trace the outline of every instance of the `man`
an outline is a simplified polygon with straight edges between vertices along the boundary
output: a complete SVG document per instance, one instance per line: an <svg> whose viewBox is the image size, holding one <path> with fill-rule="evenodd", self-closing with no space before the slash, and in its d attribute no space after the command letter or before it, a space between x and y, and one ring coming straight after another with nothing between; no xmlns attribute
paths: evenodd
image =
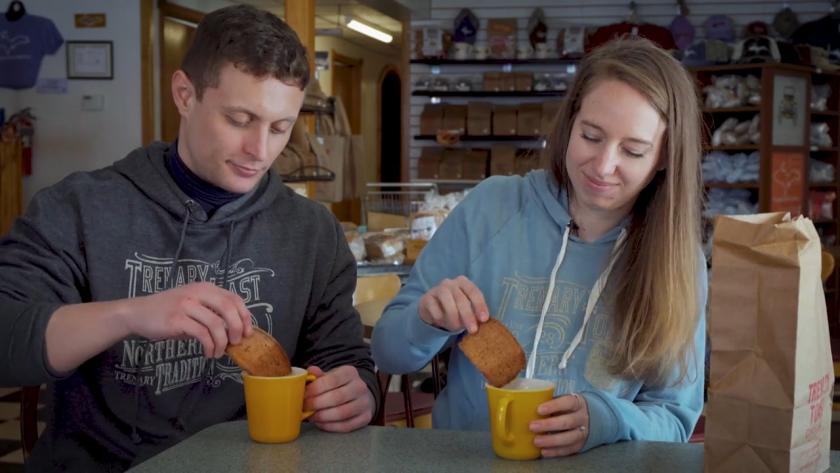
<svg viewBox="0 0 840 473"><path fill-rule="evenodd" d="M351 302L355 281L355 263L336 220L322 206L295 195L269 169L286 144L301 106L309 74L306 52L293 31L271 13L240 5L213 11L202 20L180 70L172 76L171 93L181 116L178 141L138 149L110 167L88 173L76 173L35 196L26 212L0 246L0 385L29 385L51 382L50 418L27 466L32 471L106 471L126 469L210 425L245 416L240 369L223 353L228 343L236 344L257 325L282 342L294 365L306 367L319 378L307 387L305 408L316 410L310 421L326 431L350 431L369 423L377 406L375 377L359 319Z"/></svg>

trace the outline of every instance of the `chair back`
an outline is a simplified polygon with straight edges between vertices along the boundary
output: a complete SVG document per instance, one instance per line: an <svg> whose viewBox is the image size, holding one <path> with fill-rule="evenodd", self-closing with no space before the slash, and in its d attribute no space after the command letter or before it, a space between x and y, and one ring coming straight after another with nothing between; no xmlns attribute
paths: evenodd
<svg viewBox="0 0 840 473"><path fill-rule="evenodd" d="M377 375L380 386L380 404L377 417L372 421L373 425L383 425L397 419L405 419L406 426L415 427L414 417L430 413L432 404L442 388L443 378L441 355L435 355L431 363L434 394L420 392L413 389L411 376L407 374L400 374L400 392L389 392L390 381L394 375L377 370ZM402 286L399 276L395 274L383 274L359 277L354 295L354 305L360 315L364 329L364 337L370 339L375 324L379 319L388 303L396 296Z"/></svg>
<svg viewBox="0 0 840 473"><path fill-rule="evenodd" d="M825 250L822 250L821 271L821 276L823 283L827 280L834 270L835 262L834 256L829 252Z"/></svg>
<svg viewBox="0 0 840 473"><path fill-rule="evenodd" d="M39 397L40 386L27 386L22 388L20 402L20 429L22 446L24 461L30 456L39 435L37 423L37 412Z"/></svg>

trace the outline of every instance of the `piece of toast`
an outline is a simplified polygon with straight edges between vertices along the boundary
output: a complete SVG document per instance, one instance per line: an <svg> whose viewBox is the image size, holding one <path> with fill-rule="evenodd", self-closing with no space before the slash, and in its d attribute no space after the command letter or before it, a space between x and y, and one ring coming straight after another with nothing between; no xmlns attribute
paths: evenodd
<svg viewBox="0 0 840 473"><path fill-rule="evenodd" d="M226 352L235 363L252 376L285 376L291 374L291 364L283 348L277 340L268 333L258 327L253 327L252 335L242 339L238 345L228 344Z"/></svg>
<svg viewBox="0 0 840 473"><path fill-rule="evenodd" d="M506 327L500 322L492 318L485 322L480 324L477 332L473 334L467 334L459 343L459 347L467 357L485 377L492 386L501 387L513 380L525 366L526 359L521 345Z"/></svg>

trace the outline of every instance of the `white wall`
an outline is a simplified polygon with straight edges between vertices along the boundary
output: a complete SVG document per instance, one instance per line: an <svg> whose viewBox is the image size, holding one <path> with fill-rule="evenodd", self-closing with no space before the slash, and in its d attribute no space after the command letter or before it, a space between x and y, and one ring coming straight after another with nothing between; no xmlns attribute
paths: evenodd
<svg viewBox="0 0 840 473"><path fill-rule="evenodd" d="M24 178L24 206L28 203L35 192L60 180L74 171L102 168L120 159L130 150L141 145L140 9L139 0L24 0L27 14L42 16L52 20L65 40L113 40L114 56L114 80L69 80L67 95L38 94L34 88L17 91L0 88L0 106L5 107L7 116L23 107L30 107L37 118L33 151L33 175ZM66 53L63 45L53 56L44 56L38 78L66 78ZM108 25L104 28L74 28L75 13L106 13ZM105 109L94 112L81 110L82 96L88 94L103 95Z"/></svg>
<svg viewBox="0 0 840 473"><path fill-rule="evenodd" d="M5 88L0 88L0 108L3 108L5 112L5 119L8 120L9 116L19 110L17 102L17 94L14 90Z"/></svg>

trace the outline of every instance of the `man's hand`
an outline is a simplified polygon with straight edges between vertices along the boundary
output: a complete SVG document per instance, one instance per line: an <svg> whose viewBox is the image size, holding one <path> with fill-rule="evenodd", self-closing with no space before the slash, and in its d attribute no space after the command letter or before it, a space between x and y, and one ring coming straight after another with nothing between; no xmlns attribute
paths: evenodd
<svg viewBox="0 0 840 473"><path fill-rule="evenodd" d="M304 409L316 411L308 420L323 430L334 432L348 432L369 424L376 408L373 395L367 385L361 378L356 367L349 365L345 365L333 369L326 373L316 366L310 366L307 371L319 378L307 385L304 400Z"/></svg>
<svg viewBox="0 0 840 473"><path fill-rule="evenodd" d="M252 328L251 316L241 297L206 281L183 286L152 295L133 299L127 302L133 306L124 320L131 334L154 340L170 338L196 338L201 342L206 357L218 358L222 356L229 341L235 344L244 336L250 335Z"/></svg>

